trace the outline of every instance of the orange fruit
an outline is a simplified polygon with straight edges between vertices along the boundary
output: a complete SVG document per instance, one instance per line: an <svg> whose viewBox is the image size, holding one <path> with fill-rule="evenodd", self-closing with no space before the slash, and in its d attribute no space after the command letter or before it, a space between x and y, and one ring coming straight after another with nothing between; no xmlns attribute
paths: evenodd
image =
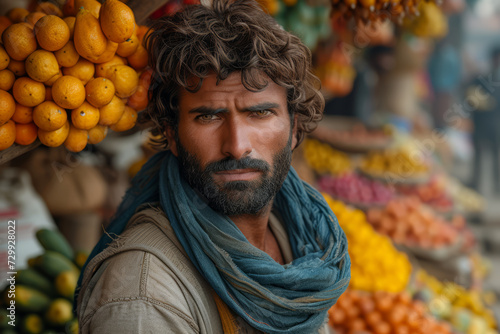
<svg viewBox="0 0 500 334"><path fill-rule="evenodd" d="M76 19L76 17L74 16L66 16L68 17L64 17L63 19L66 23L67 24L70 31L70 39L73 39L74 34L74 30Z"/></svg>
<svg viewBox="0 0 500 334"><path fill-rule="evenodd" d="M64 143L64 145L69 151L74 152L79 152L83 150L86 146L88 141L88 131L86 130L79 129L75 127L71 124L70 127L68 135Z"/></svg>
<svg viewBox="0 0 500 334"><path fill-rule="evenodd" d="M36 125L41 129L45 131L53 131L58 129L62 127L67 121L67 114L65 109L60 107L55 103L51 101L45 101L33 109L33 120Z"/></svg>
<svg viewBox="0 0 500 334"><path fill-rule="evenodd" d="M53 101L52 94L52 87L46 87L45 101Z"/></svg>
<svg viewBox="0 0 500 334"><path fill-rule="evenodd" d="M26 71L30 78L37 81L42 82L46 82L59 73L59 66L56 58L53 53L45 50L36 50L36 51L29 55L25 62Z"/></svg>
<svg viewBox="0 0 500 334"><path fill-rule="evenodd" d="M38 137L41 143L47 146L52 147L57 147L63 144L66 139L68 135L70 126L67 120L62 127L56 130L52 131L45 131L41 129L38 129Z"/></svg>
<svg viewBox="0 0 500 334"><path fill-rule="evenodd" d="M15 122L19 124L25 124L29 123L33 121L33 115L32 117L33 109L34 108L24 106L18 103L16 103L15 110L14 114L13 114L11 119Z"/></svg>
<svg viewBox="0 0 500 334"><path fill-rule="evenodd" d="M2 39L5 49L11 58L15 60L22 61L26 59L29 55L37 49L37 42L34 34L32 29L25 23L15 23L5 29L4 33L2 35Z"/></svg>
<svg viewBox="0 0 500 334"><path fill-rule="evenodd" d="M75 65L78 61L80 57L75 48L74 45L73 41L69 40L64 47L54 53L55 56L60 67L71 67Z"/></svg>
<svg viewBox="0 0 500 334"><path fill-rule="evenodd" d="M142 44L142 41L144 37L148 32L149 31L149 27L144 25L139 25L136 30L136 33L139 40Z"/></svg>
<svg viewBox="0 0 500 334"><path fill-rule="evenodd" d="M6 16L0 16L0 36L1 36L3 32L6 28L12 24L12 21Z"/></svg>
<svg viewBox="0 0 500 334"><path fill-rule="evenodd" d="M87 10L97 19L99 19L99 14L101 6L101 2L94 0L74 0L75 14L76 15L82 6L85 10Z"/></svg>
<svg viewBox="0 0 500 334"><path fill-rule="evenodd" d="M49 87L51 87L55 82L57 80L63 75L61 70L59 70L59 72L50 79L48 81L44 82L45 85Z"/></svg>
<svg viewBox="0 0 500 334"><path fill-rule="evenodd" d="M73 39L76 49L81 56L89 60L96 59L106 51L107 45L107 40L101 29L99 22L88 10L78 7L79 9L76 19Z"/></svg>
<svg viewBox="0 0 500 334"><path fill-rule="evenodd" d="M110 126L111 130L118 132L125 131L130 129L133 128L136 123L137 119L137 111L132 108L128 106L125 106L125 109L122 116L121 117L118 122Z"/></svg>
<svg viewBox="0 0 500 334"><path fill-rule="evenodd" d="M75 4L74 0L66 0L63 5L62 7L63 15L66 16L74 16L76 15L76 11Z"/></svg>
<svg viewBox="0 0 500 334"><path fill-rule="evenodd" d="M102 107L111 102L111 101L115 95L115 88L111 80L101 77L97 77L97 78L90 80L85 87L86 95L86 100L95 107L98 108Z"/></svg>
<svg viewBox="0 0 500 334"><path fill-rule="evenodd" d="M8 66L10 62L10 57L3 47L1 45L0 47L0 70L6 69Z"/></svg>
<svg viewBox="0 0 500 334"><path fill-rule="evenodd" d="M107 42L107 46L105 52L100 56L96 58L88 59L94 63L104 63L110 61L115 55L118 45L118 43L113 42L109 40Z"/></svg>
<svg viewBox="0 0 500 334"><path fill-rule="evenodd" d="M5 123L11 118L15 111L15 108L16 104L11 94L3 90L0 90L0 125Z"/></svg>
<svg viewBox="0 0 500 334"><path fill-rule="evenodd" d="M60 49L69 41L70 37L70 30L68 26L65 21L59 17L54 15L46 15L38 20L34 27L34 31L38 44L44 49L48 51L56 51Z"/></svg>
<svg viewBox="0 0 500 334"><path fill-rule="evenodd" d="M14 82L13 89L13 95L16 101L20 104L27 107L33 107L38 105L44 101L45 95L45 88L44 84L36 81L28 77L20 77Z"/></svg>
<svg viewBox="0 0 500 334"><path fill-rule="evenodd" d="M143 110L146 108L149 101L148 92L152 74L152 70L148 70L141 73L139 80L139 84L137 89L135 93L128 98L127 105L138 111Z"/></svg>
<svg viewBox="0 0 500 334"><path fill-rule="evenodd" d="M29 14L29 11L24 8L21 8L17 7L19 8L14 8L8 11L7 13L7 17L14 23L24 22L25 17Z"/></svg>
<svg viewBox="0 0 500 334"><path fill-rule="evenodd" d="M141 45L139 45L137 49L131 56L127 57L128 64L132 67L137 70L140 70L144 68L148 65L148 53L146 49Z"/></svg>
<svg viewBox="0 0 500 334"><path fill-rule="evenodd" d="M3 69L5 70L0 70L0 89L3 90L7 91L11 89L13 85L15 80L15 76L13 72L8 69Z"/></svg>
<svg viewBox="0 0 500 334"><path fill-rule="evenodd" d="M88 143L91 144L96 144L100 142L105 138L107 134L108 128L107 126L99 125L99 124L94 127L88 130Z"/></svg>
<svg viewBox="0 0 500 334"><path fill-rule="evenodd" d="M122 57L127 57L133 54L137 49L140 44L139 40L137 37L136 33L133 33L131 37L127 40L118 44L118 47L115 53Z"/></svg>
<svg viewBox="0 0 500 334"><path fill-rule="evenodd" d="M64 75L70 75L76 77L81 80L84 85L94 76L95 69L94 64L84 58L80 57L76 64L71 67L63 67L62 71Z"/></svg>
<svg viewBox="0 0 500 334"><path fill-rule="evenodd" d="M29 14L28 14L25 19L25 22L29 24L33 27L34 27L37 21L44 16L46 16L46 14L42 12L33 12Z"/></svg>
<svg viewBox="0 0 500 334"><path fill-rule="evenodd" d="M125 98L130 96L136 91L138 84L138 76L136 71L132 67L125 65L118 65L112 67L110 80L112 81L115 87L117 97Z"/></svg>
<svg viewBox="0 0 500 334"><path fill-rule="evenodd" d="M52 89L52 98L56 104L63 108L69 109L73 109L77 108L82 105L85 99L85 88L82 82L78 78L71 76L62 76L53 84Z"/></svg>
<svg viewBox="0 0 500 334"><path fill-rule="evenodd" d="M88 102L84 102L80 107L72 110L71 115L72 124L76 127L80 129L86 130L90 129L94 127L98 124L99 120L99 109L94 107L90 104Z"/></svg>
<svg viewBox="0 0 500 334"><path fill-rule="evenodd" d="M16 143L20 145L29 145L34 142L37 138L37 134L38 130L37 126L34 123L30 122L32 123L22 124L16 124L15 129L16 129L16 133L15 142Z"/></svg>
<svg viewBox="0 0 500 334"><path fill-rule="evenodd" d="M60 17L64 16L60 8L56 5L52 3L47 1L48 2L40 2L36 8L35 7L35 11L43 12L44 13L48 15L54 15Z"/></svg>
<svg viewBox="0 0 500 334"><path fill-rule="evenodd" d="M115 55L110 61L104 63L98 64L97 63L95 67L96 71L95 73L97 77L105 77L109 79L111 76L112 71L112 66L117 65L127 65L127 63L126 59Z"/></svg>
<svg viewBox="0 0 500 334"><path fill-rule="evenodd" d="M100 115L99 124L107 126L117 123L123 114L125 109L125 104L124 100L120 99L115 95L109 103L99 109Z"/></svg>
<svg viewBox="0 0 500 334"><path fill-rule="evenodd" d="M19 77L24 75L26 74L25 65L24 61L19 61L11 59L7 68L15 74L15 76Z"/></svg>
<svg viewBox="0 0 500 334"><path fill-rule="evenodd" d="M15 123L11 120L8 121L8 122L0 126L0 151L8 148L14 144L16 136L16 127Z"/></svg>
<svg viewBox="0 0 500 334"><path fill-rule="evenodd" d="M113 42L120 43L129 39L133 34L135 26L135 20L133 12L126 4L118 0L106 0L100 8L99 19L102 29L106 37Z"/></svg>

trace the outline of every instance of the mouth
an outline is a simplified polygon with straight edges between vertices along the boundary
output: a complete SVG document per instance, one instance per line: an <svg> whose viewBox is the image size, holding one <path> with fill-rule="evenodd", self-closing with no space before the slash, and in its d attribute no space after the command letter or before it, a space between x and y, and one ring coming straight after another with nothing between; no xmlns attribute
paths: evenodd
<svg viewBox="0 0 500 334"><path fill-rule="evenodd" d="M230 170L222 171L214 173L215 177L225 182L236 181L248 181L253 180L260 176L261 175L261 171L254 169L236 169L234 170Z"/></svg>

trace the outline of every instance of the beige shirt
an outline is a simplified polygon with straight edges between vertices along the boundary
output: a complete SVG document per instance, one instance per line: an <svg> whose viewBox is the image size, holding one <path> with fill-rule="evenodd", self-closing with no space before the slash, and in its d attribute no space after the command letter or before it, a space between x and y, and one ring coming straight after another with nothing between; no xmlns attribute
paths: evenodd
<svg viewBox="0 0 500 334"><path fill-rule="evenodd" d="M223 333L218 311L212 294L213 290L196 269L189 259L174 233L165 214L159 208L148 208L137 213L133 216L123 233L89 263L84 273L81 292L78 297L77 306L80 333L104 334L117 333L156 333L203 334ZM285 228L275 216L270 216L270 226L280 246L286 263L292 262L293 257ZM261 333L248 325L241 317L236 317L240 329L239 333ZM318 333L327 334L329 330L325 320L325 325Z"/></svg>

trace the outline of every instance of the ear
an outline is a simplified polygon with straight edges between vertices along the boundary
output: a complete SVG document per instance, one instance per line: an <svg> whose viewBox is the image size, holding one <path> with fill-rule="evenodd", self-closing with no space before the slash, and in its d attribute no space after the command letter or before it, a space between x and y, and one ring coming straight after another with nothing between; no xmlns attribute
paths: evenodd
<svg viewBox="0 0 500 334"><path fill-rule="evenodd" d="M292 142L291 147L293 151L296 147L298 142L297 136L298 128L298 117L297 113L295 113L294 118L292 134Z"/></svg>
<svg viewBox="0 0 500 334"><path fill-rule="evenodd" d="M175 132L173 128L169 126L167 126L165 132L165 137L167 138L169 146L169 148L174 155L175 156L177 157L178 155L177 144L175 138Z"/></svg>

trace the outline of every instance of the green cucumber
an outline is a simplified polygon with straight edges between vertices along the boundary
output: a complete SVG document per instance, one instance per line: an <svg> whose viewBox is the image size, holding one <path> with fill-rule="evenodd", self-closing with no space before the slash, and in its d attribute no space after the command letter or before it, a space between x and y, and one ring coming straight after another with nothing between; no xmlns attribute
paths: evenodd
<svg viewBox="0 0 500 334"><path fill-rule="evenodd" d="M51 281L39 272L32 268L25 269L18 270L16 277L16 283L28 286L36 289L48 295L54 295L54 287Z"/></svg>
<svg viewBox="0 0 500 334"><path fill-rule="evenodd" d="M36 259L35 267L51 278L56 278L61 272L68 271L72 270L78 272L78 268L67 258L61 254L54 251L47 251Z"/></svg>
<svg viewBox="0 0 500 334"><path fill-rule="evenodd" d="M74 252L69 243L59 231L43 228L36 232L36 237L44 249L49 251L53 251L63 255L69 260L73 261L74 257Z"/></svg>
<svg viewBox="0 0 500 334"><path fill-rule="evenodd" d="M16 289L15 296L16 308L23 312L34 313L38 313L46 310L50 303L50 298L45 294L35 289L23 285L17 284Z"/></svg>

